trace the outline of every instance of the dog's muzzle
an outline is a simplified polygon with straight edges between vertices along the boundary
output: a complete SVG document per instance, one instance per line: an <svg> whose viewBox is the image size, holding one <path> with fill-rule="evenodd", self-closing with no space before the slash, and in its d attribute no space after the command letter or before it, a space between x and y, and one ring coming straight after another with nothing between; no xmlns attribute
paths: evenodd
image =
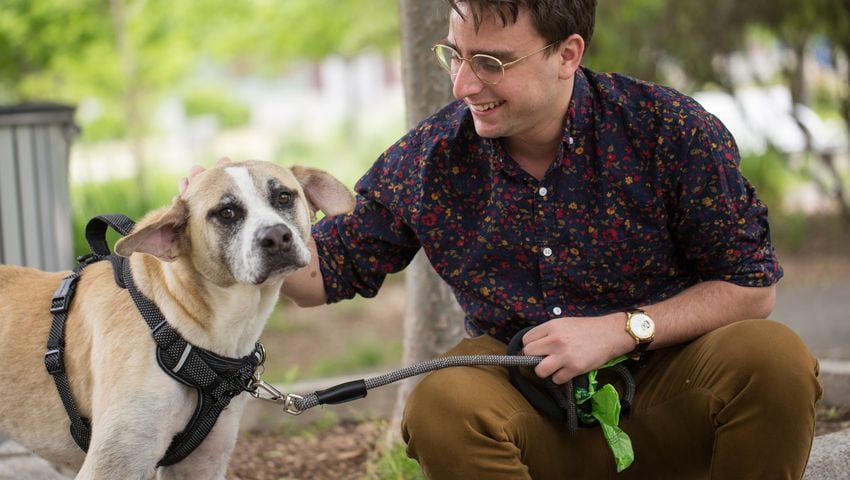
<svg viewBox="0 0 850 480"><path fill-rule="evenodd" d="M255 237L256 247L262 258L262 265L253 280L254 284L264 283L269 277L293 271L309 264L310 258L301 241L295 238L292 229L283 223L259 228Z"/></svg>
<svg viewBox="0 0 850 480"><path fill-rule="evenodd" d="M288 252L292 249L293 235L290 228L283 224L278 224L272 226L264 227L258 230L257 235L257 241L260 248L266 255L275 256L281 253Z"/></svg>

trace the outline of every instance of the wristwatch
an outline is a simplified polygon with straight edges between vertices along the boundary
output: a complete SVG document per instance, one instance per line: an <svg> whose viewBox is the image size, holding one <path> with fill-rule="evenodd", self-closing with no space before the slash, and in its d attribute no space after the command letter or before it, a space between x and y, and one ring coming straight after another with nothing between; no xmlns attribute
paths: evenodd
<svg viewBox="0 0 850 480"><path fill-rule="evenodd" d="M636 347L630 354L631 357L638 357L647 349L649 345L654 339L655 329L655 325L653 320L645 311L638 309L634 309L626 312L627 317L625 329L634 339L636 343Z"/></svg>

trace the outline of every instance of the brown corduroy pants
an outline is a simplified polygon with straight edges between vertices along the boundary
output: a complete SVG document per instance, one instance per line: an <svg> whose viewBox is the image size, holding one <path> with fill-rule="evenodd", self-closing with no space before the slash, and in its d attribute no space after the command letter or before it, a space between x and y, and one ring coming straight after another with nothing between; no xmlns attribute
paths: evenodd
<svg viewBox="0 0 850 480"><path fill-rule="evenodd" d="M619 423L631 439L636 457L632 466L617 475L613 458L599 428L581 428L575 436L538 413L511 385L504 367L455 367L437 371L426 376L414 390L406 406L402 428L409 455L418 461L427 477L438 480L596 479L615 478L650 479L799 479L805 471L814 431L815 403L821 396L817 362L799 337L784 325L767 320L750 320L727 325L686 344L654 351L645 366L634 371L637 389L630 416ZM447 355L484 354L504 354L506 346L492 337L484 336L459 342Z"/></svg>

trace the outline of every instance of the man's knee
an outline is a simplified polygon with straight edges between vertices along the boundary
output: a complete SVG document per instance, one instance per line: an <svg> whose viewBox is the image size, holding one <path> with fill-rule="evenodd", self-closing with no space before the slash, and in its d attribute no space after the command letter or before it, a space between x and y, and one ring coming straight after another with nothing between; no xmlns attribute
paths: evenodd
<svg viewBox="0 0 850 480"><path fill-rule="evenodd" d="M736 376L740 384L750 384L757 381L762 392L767 395L775 394L783 396L789 391L794 391L806 397L820 396L820 387L817 380L817 362L803 341L795 332L785 325L771 320L749 320L734 323L713 332L711 340L713 346L712 350L719 353L720 368Z"/></svg>
<svg viewBox="0 0 850 480"><path fill-rule="evenodd" d="M448 437L458 438L458 429L474 426L482 429L489 420L486 412L490 411L487 392L493 392L494 374L469 367L456 367L436 371L426 376L412 391L406 404L402 426L405 442L413 435L450 440Z"/></svg>

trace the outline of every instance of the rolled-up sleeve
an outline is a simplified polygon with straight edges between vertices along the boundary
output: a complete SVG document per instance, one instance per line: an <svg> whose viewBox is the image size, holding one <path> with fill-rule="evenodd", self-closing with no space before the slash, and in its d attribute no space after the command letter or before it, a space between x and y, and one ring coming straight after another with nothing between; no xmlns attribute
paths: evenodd
<svg viewBox="0 0 850 480"><path fill-rule="evenodd" d="M676 186L673 190L677 206L672 225L672 231L686 264L701 280L720 280L751 287L767 286L775 283L784 275L770 240L767 206L756 196L755 190L739 170L740 159L737 147L730 133L717 118L703 110L701 115L696 115L690 138L682 144L681 162L676 169Z"/></svg>

